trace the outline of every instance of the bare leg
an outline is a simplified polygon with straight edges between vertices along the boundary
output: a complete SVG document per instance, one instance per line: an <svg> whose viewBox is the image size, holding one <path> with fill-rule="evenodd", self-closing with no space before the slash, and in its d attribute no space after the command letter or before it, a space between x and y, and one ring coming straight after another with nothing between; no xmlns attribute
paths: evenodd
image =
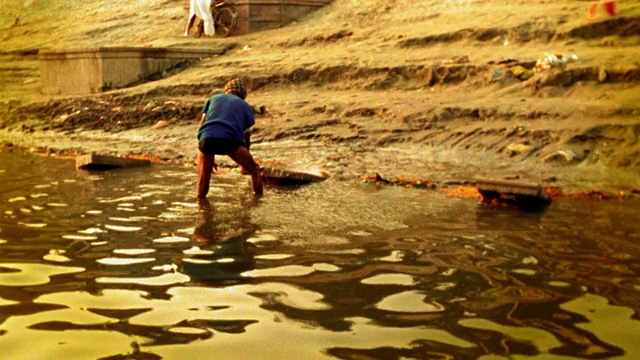
<svg viewBox="0 0 640 360"><path fill-rule="evenodd" d="M202 152L198 151L198 171L199 175L198 184L197 197L200 199L205 199L209 191L211 175L215 164L214 156L208 156L203 154Z"/></svg>
<svg viewBox="0 0 640 360"><path fill-rule="evenodd" d="M261 170L260 166L256 163L249 150L245 147L241 146L237 151L229 155L229 157L242 167L251 175L252 179L252 185L254 193L260 197L263 193L263 186L261 174Z"/></svg>
<svg viewBox="0 0 640 360"><path fill-rule="evenodd" d="M195 15L192 15L190 14L185 31L184 36L187 37L190 29L193 25L195 21L196 18Z"/></svg>

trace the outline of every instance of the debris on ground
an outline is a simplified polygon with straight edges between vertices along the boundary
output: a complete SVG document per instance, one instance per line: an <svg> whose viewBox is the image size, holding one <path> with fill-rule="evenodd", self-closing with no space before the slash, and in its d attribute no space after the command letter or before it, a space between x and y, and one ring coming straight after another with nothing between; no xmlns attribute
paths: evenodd
<svg viewBox="0 0 640 360"><path fill-rule="evenodd" d="M458 186L454 187L449 187L442 190L447 196L457 198L476 198L481 199L481 195L476 187L468 186Z"/></svg>
<svg viewBox="0 0 640 360"><path fill-rule="evenodd" d="M534 70L537 74L553 67L557 67L564 68L567 63L573 62L578 60L578 58L575 54L568 56L557 54L545 53L543 57L537 60Z"/></svg>
<svg viewBox="0 0 640 360"><path fill-rule="evenodd" d="M362 183L370 183L383 184L396 185L403 186L407 188L426 188L433 189L437 187L436 183L434 181L427 179L419 179L399 177L388 179L383 178L380 174L376 173L375 175L363 175L358 177Z"/></svg>
<svg viewBox="0 0 640 360"><path fill-rule="evenodd" d="M100 130L108 132L115 132L148 126L156 128L164 123L191 122L198 117L202 110L202 100L163 101L161 100L151 101L143 105L139 104L143 97L137 95L125 96L104 95L100 97L82 98L54 99L42 104L28 104L19 108L21 113L48 120L48 129L60 131L71 131L81 128L87 130ZM6 119L7 123L19 120L17 112ZM15 120L11 117L15 115Z"/></svg>
<svg viewBox="0 0 640 360"><path fill-rule="evenodd" d="M460 56L456 56L450 59L443 60L441 63L444 65L449 64L465 64L470 62L470 60L468 56L467 55L464 55Z"/></svg>
<svg viewBox="0 0 640 360"><path fill-rule="evenodd" d="M532 152L535 148L531 145L525 142L526 143L513 143L508 146L505 150L506 155L510 157L511 157Z"/></svg>
<svg viewBox="0 0 640 360"><path fill-rule="evenodd" d="M572 162L575 160L580 160L577 155L573 151L569 150L560 150L549 155L544 158L542 162L549 163L553 162L556 163L563 163L567 164Z"/></svg>
<svg viewBox="0 0 640 360"><path fill-rule="evenodd" d="M169 122L165 120L161 120L152 126L152 129L158 129L163 128L169 126Z"/></svg>
<svg viewBox="0 0 640 360"><path fill-rule="evenodd" d="M516 78L523 81L528 79L534 76L534 71L519 65L518 65L511 67L509 70L513 75Z"/></svg>

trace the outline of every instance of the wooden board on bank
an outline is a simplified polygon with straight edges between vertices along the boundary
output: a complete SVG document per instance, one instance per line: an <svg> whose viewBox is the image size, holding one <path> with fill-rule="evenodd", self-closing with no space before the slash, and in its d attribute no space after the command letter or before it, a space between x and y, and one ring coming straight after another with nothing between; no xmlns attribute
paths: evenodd
<svg viewBox="0 0 640 360"><path fill-rule="evenodd" d="M524 207L534 208L547 206L551 203L551 199L542 186L536 183L523 181L513 180L475 179L475 183L478 190L482 196L485 202L495 201L507 203Z"/></svg>
<svg viewBox="0 0 640 360"><path fill-rule="evenodd" d="M108 170L122 167L126 167L149 166L151 162L145 159L138 159L126 158L104 155L88 154L79 156L76 159L76 169L91 170Z"/></svg>
<svg viewBox="0 0 640 360"><path fill-rule="evenodd" d="M322 181L327 179L327 176L318 174L287 169L283 169L268 167L263 167L263 176L267 182L284 185L292 184L291 185L311 183Z"/></svg>

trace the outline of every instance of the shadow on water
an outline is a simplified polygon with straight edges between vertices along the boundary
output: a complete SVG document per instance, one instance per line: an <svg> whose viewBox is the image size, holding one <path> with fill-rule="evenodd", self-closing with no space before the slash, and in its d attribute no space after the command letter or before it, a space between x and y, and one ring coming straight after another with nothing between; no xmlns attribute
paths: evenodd
<svg viewBox="0 0 640 360"><path fill-rule="evenodd" d="M243 272L254 269L253 246L246 241L255 235L257 227L250 222L250 214L248 209L242 208L232 213L232 221L238 225L233 234L221 229L224 219L216 219L215 206L205 199L199 201L199 209L201 220L194 230L193 236L198 245L183 252L189 256L182 259L181 270L190 277L193 281L216 285L235 284L248 280L240 276Z"/></svg>
<svg viewBox="0 0 640 360"><path fill-rule="evenodd" d="M637 339L640 334L640 212L637 201L557 201L544 211L530 212L504 207L490 207L469 199L450 198L436 191L421 191L328 181L303 187L268 187L263 199L252 198L247 177L230 172L213 178L209 201L198 202L193 195L197 178L194 170L164 166L99 172L77 172L71 162L0 152L0 349L0 359L115 359L136 358L161 359L209 358L258 359L321 358L428 359L512 359L633 358L640 350Z"/></svg>

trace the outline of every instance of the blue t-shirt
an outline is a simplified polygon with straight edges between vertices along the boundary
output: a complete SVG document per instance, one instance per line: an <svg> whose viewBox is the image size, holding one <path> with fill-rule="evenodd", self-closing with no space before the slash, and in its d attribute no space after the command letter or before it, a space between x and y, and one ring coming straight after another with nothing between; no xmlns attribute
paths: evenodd
<svg viewBox="0 0 640 360"><path fill-rule="evenodd" d="M206 116L205 120L198 132L198 142L206 137L236 140L246 146L244 134L246 130L255 124L254 112L252 107L241 98L232 94L218 94L208 99L204 107L203 111Z"/></svg>

